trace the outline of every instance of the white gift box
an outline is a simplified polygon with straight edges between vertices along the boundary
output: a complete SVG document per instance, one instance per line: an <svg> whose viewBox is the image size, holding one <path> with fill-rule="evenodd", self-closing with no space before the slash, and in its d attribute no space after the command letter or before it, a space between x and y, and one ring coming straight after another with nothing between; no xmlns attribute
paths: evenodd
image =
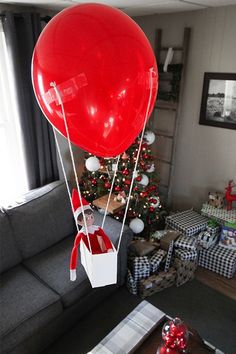
<svg viewBox="0 0 236 354"><path fill-rule="evenodd" d="M97 254L92 254L86 246L82 239L80 245L81 261L82 265L83 265L93 288L98 287L109 285L117 283L117 252L113 244L113 252Z"/></svg>

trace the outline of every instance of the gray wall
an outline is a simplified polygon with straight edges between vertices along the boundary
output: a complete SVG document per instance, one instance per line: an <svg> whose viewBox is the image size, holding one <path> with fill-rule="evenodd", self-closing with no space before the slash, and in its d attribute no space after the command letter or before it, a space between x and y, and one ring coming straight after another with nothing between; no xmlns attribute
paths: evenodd
<svg viewBox="0 0 236 354"><path fill-rule="evenodd" d="M153 45L154 41L155 30L160 27L163 31L162 45L171 46L182 43L183 27L192 27L190 47L183 97L182 111L178 133L174 175L172 204L175 209L182 209L192 207L199 209L203 202L207 199L208 191L216 190L223 191L228 180L233 179L236 183L236 130L232 130L200 125L198 124L201 101L203 78L204 72L236 72L236 6L229 6L188 12L140 17L136 17L135 21L140 25Z"/></svg>

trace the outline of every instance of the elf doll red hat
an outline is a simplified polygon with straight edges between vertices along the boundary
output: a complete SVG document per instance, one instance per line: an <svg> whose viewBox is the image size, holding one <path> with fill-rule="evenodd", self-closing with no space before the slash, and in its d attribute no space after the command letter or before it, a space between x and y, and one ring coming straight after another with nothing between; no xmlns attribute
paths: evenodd
<svg viewBox="0 0 236 354"><path fill-rule="evenodd" d="M72 194L72 202L74 215L76 219L82 212L82 207L80 201L79 195L77 189L73 189ZM82 197L81 196L83 208L85 210L89 210L93 211L88 202Z"/></svg>

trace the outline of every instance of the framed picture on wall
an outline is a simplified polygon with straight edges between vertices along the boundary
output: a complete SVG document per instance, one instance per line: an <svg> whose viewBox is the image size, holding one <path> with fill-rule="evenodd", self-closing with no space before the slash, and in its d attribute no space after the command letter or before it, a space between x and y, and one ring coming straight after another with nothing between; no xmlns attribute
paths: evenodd
<svg viewBox="0 0 236 354"><path fill-rule="evenodd" d="M204 79L202 97L200 115L199 124L224 128L232 129L236 129L236 73L212 73L206 72L204 75Z"/></svg>

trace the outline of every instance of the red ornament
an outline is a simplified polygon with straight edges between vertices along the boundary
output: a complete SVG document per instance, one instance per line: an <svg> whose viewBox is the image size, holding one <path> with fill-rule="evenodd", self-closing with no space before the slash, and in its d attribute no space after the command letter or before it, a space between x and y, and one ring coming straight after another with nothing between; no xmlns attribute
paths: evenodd
<svg viewBox="0 0 236 354"><path fill-rule="evenodd" d="M108 189L111 187L111 184L108 182L107 181L104 185L105 188Z"/></svg>
<svg viewBox="0 0 236 354"><path fill-rule="evenodd" d="M129 156L125 151L121 157L122 160L126 160L130 157Z"/></svg>
<svg viewBox="0 0 236 354"><path fill-rule="evenodd" d="M119 186L117 186L114 188L116 192L117 192L121 191L121 187Z"/></svg>
<svg viewBox="0 0 236 354"><path fill-rule="evenodd" d="M130 185L131 184L131 180L130 179L126 179L125 182L126 185Z"/></svg>
<svg viewBox="0 0 236 354"><path fill-rule="evenodd" d="M137 178L136 176L136 181L140 182L142 179L141 175L140 177L139 175Z"/></svg>
<svg viewBox="0 0 236 354"><path fill-rule="evenodd" d="M108 157L116 156L127 149L142 129L150 96L151 95L148 117L151 113L156 99L158 75L155 57L151 46L145 34L137 24L122 11L106 5L90 3L76 5L65 9L52 18L41 34L36 44L32 61L32 77L35 94L39 104L44 114L51 123L63 135L67 137L64 121L56 93L50 83L55 82L61 95L64 106L71 141L83 149L97 156ZM151 67L153 84L151 93L148 76Z"/></svg>
<svg viewBox="0 0 236 354"><path fill-rule="evenodd" d="M155 208L151 207L149 207L149 211L152 212L154 212Z"/></svg>
<svg viewBox="0 0 236 354"><path fill-rule="evenodd" d="M181 352L186 349L188 340L188 330L186 326L179 318L175 318L175 319L169 321L163 326L162 333L162 337L164 341L165 345L166 348L170 349L170 351L166 351L166 353L176 353L171 351L172 350L181 350Z"/></svg>
<svg viewBox="0 0 236 354"><path fill-rule="evenodd" d="M97 180L96 179L92 179L91 183L92 183L93 186L96 186L97 184Z"/></svg>
<svg viewBox="0 0 236 354"><path fill-rule="evenodd" d="M122 174L126 176L129 175L129 171L126 167L126 169L122 170Z"/></svg>

